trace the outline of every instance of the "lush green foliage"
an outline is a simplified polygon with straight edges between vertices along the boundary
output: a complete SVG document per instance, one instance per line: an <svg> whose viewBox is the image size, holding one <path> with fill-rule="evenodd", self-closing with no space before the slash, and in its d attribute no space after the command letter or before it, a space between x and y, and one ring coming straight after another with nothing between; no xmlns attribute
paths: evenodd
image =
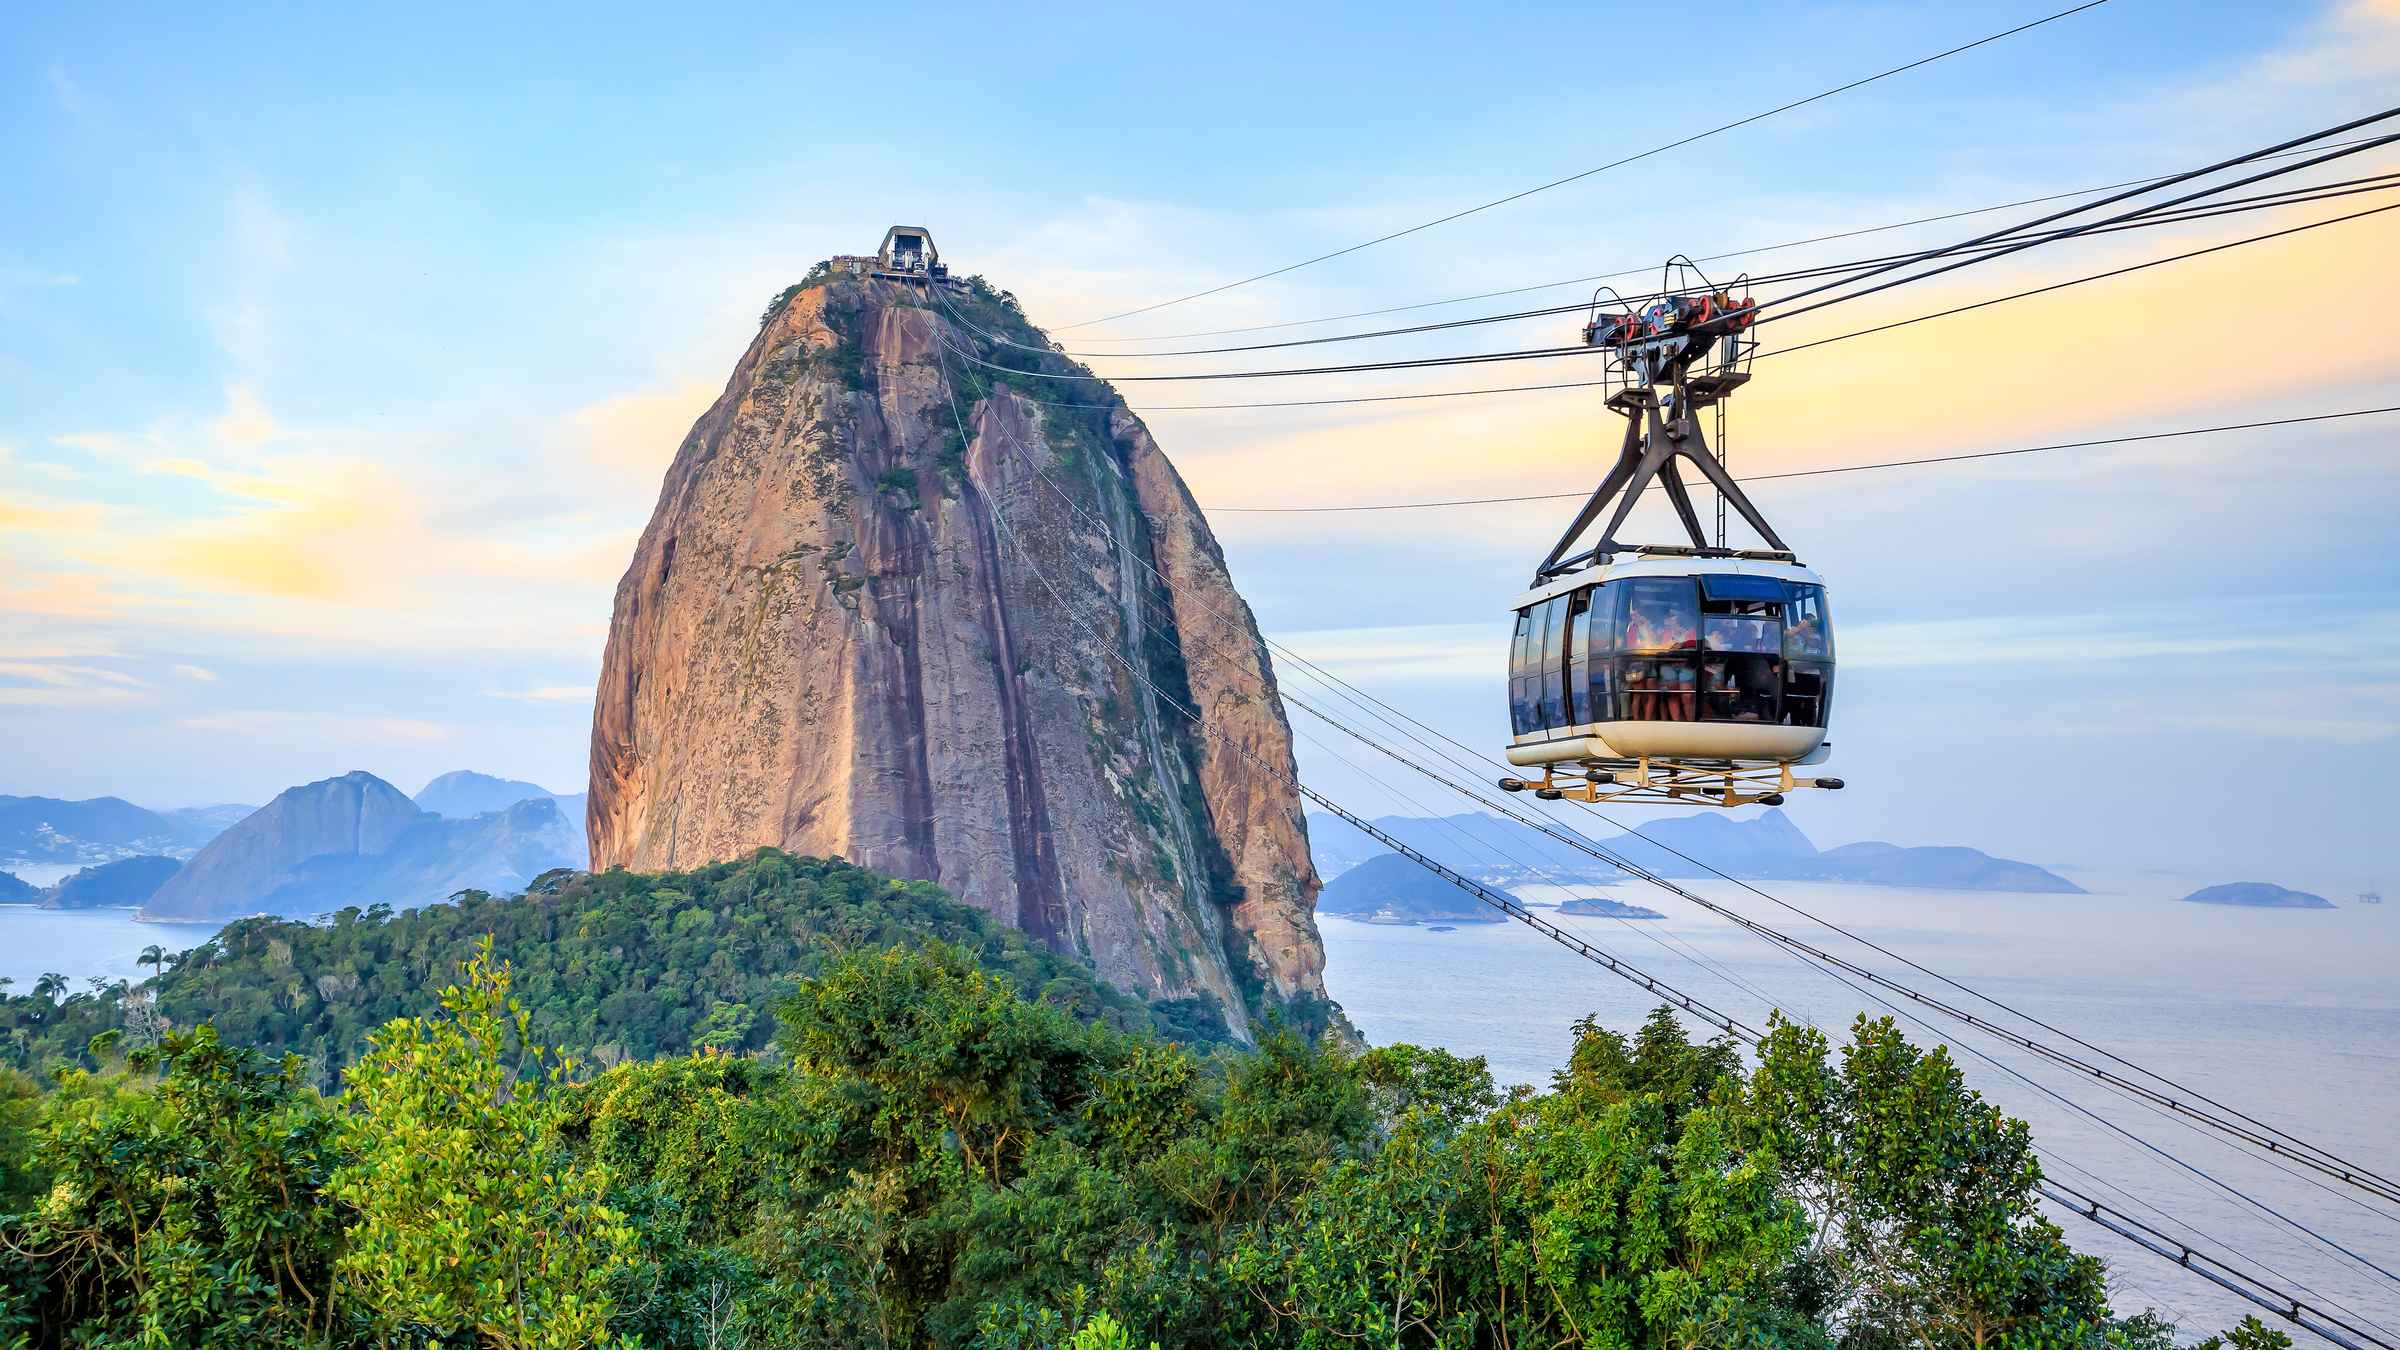
<svg viewBox="0 0 2400 1350"><path fill-rule="evenodd" d="M132 1053L100 1072L69 1070L43 1099L33 1128L0 1146L24 1150L1 1160L17 1210L0 1231L0 1333L88 1327L131 1344L189 1346L304 1345L314 1343L333 1326L329 1276L341 1225L324 1189L339 1156L338 1123L329 1107L302 1083L297 1059L274 1060L222 1044L212 1028L202 1027Z"/></svg>
<svg viewBox="0 0 2400 1350"><path fill-rule="evenodd" d="M573 1158L556 1136L572 1062L531 1041L531 1016L510 994L511 972L491 964L489 939L467 964L467 984L443 992L440 1016L397 1020L371 1037L369 1054L350 1072L347 1154L328 1192L352 1217L336 1270L343 1290L364 1307L373 1323L442 1332L469 1327L491 1344L564 1350L604 1340L614 1311L608 1281L633 1261L635 1233L607 1203L608 1169Z"/></svg>
<svg viewBox="0 0 2400 1350"><path fill-rule="evenodd" d="M331 1100L310 1088L300 1059L231 1048L205 1027L120 1056L114 1033L38 1095L21 1075L0 1081L0 1342L30 1345L956 1346L990 1350L1217 1346L1997 1347L2170 1347L2168 1327L2111 1316L2097 1261L2075 1254L2032 1204L2036 1167L2024 1128L1977 1098L1948 1059L1863 1019L1839 1050L1813 1029L1777 1025L1752 1067L1727 1043L1693 1043L1664 1010L1628 1038L1585 1020L1550 1088L1498 1093L1481 1062L1409 1045L1358 1051L1277 1031L1251 1051L1193 1049L1071 1001L1030 998L1060 978L1056 967L958 943L853 944L815 957L775 1000L771 1048L737 1017L689 1039L727 1045L582 1071L542 1033L546 1013L491 940L468 944L463 978L427 1009L379 1027ZM641 883L719 897L734 868ZM2248 1322L2219 1345L2268 1350L2277 1333ZM908 888L880 887L860 904L913 905Z"/></svg>
<svg viewBox="0 0 2400 1350"><path fill-rule="evenodd" d="M469 893L452 903L396 914L384 908L342 910L320 925L270 917L238 921L139 988L53 989L0 1000L0 1062L35 1071L65 1060L96 1068L84 1047L99 1032L123 1027L129 1039L153 1039L158 1018L181 1027L212 1022L227 1043L306 1056L310 1081L329 1090L375 1030L396 1017L424 1016L485 936L512 970L536 1040L602 1066L707 1047L733 1052L764 1050L775 1032L770 1010L834 952L937 940L955 944L1035 998L1132 1030L1158 1025L1185 1040L1222 1039L1223 1022L1185 1000L1153 1011L929 884L899 881L843 863L762 851L750 859L678 874L553 875L520 899Z"/></svg>

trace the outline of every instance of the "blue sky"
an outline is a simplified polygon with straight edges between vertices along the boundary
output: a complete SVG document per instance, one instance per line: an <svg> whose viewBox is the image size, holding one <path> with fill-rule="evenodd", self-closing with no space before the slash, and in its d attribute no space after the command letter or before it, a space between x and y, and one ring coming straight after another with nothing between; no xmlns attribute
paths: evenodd
<svg viewBox="0 0 2400 1350"><path fill-rule="evenodd" d="M287 784L364 766L408 787L458 766L577 786L608 599L679 434L719 387L765 299L827 253L867 249L893 220L927 223L953 264L1010 288L1056 327L1268 268L1578 169L2037 16L2044 5L1720 7L1707 25L1652 7L1147 10L792 10L317 11L90 8L17 17L0 40L0 792L112 793L155 804L261 799ZM2365 787L2400 740L2400 602L2392 419L1767 486L1761 500L1834 589L1846 660L1836 737L1849 792L1805 803L1804 825L1826 841L1966 842L2037 860L2199 865L2377 883L2379 808ZM2400 7L2112 4L1681 151L1289 277L1072 336L1115 337L1278 321L1580 275L2177 169L2380 107L2400 72ZM1764 365L1734 424L1736 466L1765 471L2400 402L2389 259L2400 235L2385 217ZM1500 609L1567 512L1559 505L1362 517L1218 517L1236 575L1271 633L1465 737L1498 734ZM1574 489L1589 483L1610 433L1587 396L1567 393L1306 411L1156 412L1149 420L1205 504L1323 503ZM2336 213L2323 206L2051 249L1842 315L1841 328ZM1293 398L1524 382L1439 371L1278 383ZM1378 347L1377 355L1565 341L1556 320ZM1830 259L1955 236L1957 223L1765 256L1759 264ZM1135 406L1228 398L1221 386L1126 386ZM1396 805L1313 753L1310 770L1372 812Z"/></svg>

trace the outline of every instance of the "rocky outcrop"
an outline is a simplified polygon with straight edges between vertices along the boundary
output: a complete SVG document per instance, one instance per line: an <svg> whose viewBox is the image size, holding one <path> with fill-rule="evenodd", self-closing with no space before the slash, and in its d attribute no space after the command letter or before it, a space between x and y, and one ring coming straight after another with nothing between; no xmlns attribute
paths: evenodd
<svg viewBox="0 0 2400 1350"><path fill-rule="evenodd" d="M1051 384L1035 395L947 353L971 325L1034 348L1043 342L1004 299L978 287L929 295L910 284L842 276L817 279L783 298L668 468L656 510L619 588L595 706L588 825L593 868L678 869L772 845L932 881L1132 990L1213 1002L1239 1034L1267 1004L1322 1004L1322 955L1311 914L1317 886L1290 775L1290 743L1266 655L1202 515L1146 429L1102 385ZM1065 371L1064 360L1026 350L1013 360Z"/></svg>

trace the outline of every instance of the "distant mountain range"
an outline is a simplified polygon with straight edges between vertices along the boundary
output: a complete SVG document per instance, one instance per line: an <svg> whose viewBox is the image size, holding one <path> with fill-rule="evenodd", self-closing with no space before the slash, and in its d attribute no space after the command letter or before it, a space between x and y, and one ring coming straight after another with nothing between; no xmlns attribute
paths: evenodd
<svg viewBox="0 0 2400 1350"><path fill-rule="evenodd" d="M143 855L188 857L254 808L241 805L216 805L156 811L113 797L73 800L48 797L0 795L0 869L12 864L102 863Z"/></svg>
<svg viewBox="0 0 2400 1350"><path fill-rule="evenodd" d="M2320 895L2290 889L2273 883L2257 882L2235 882L2205 887L2182 898L2184 902L2244 907L2300 909L2334 909L2335 905Z"/></svg>
<svg viewBox="0 0 2400 1350"><path fill-rule="evenodd" d="M585 854L579 821L571 827L554 797L538 790L499 809L459 817L425 809L387 782L362 770L289 789L215 838L148 898L141 916L165 920L204 920L265 913L306 915L352 905L390 904L398 909L436 901L462 890L516 891L549 869L581 867ZM454 773L427 786L447 805L473 805L501 779Z"/></svg>
<svg viewBox="0 0 2400 1350"><path fill-rule="evenodd" d="M560 795L530 782L502 778L470 770L456 770L437 776L412 798L419 808L447 817L464 818L501 811L532 798L549 798L559 804L561 814L580 832L584 816L585 794Z"/></svg>
<svg viewBox="0 0 2400 1350"><path fill-rule="evenodd" d="M1821 881L1987 891L2080 894L2083 888L2037 865L1995 857L1966 847L1908 847L1868 841L1821 851L1777 808L1749 818L1716 812L1652 821L1634 832L1592 836L1596 845L1658 875L1682 878L1708 876L1706 864L1730 876L1751 879ZM1379 829L1477 876L1519 881L1616 879L1622 875L1587 854L1512 822L1479 811L1441 818L1389 816L1371 822ZM1308 819L1312 855L1329 884L1376 857L1396 857L1370 836L1337 817L1312 813Z"/></svg>
<svg viewBox="0 0 2400 1350"><path fill-rule="evenodd" d="M414 799L363 770L289 789L262 808L229 805L153 811L111 796L80 801L43 797L0 797L0 903L37 903L48 908L138 907L146 919L207 920L260 913L311 914L350 905L384 903L403 908L445 898L462 889L514 891L545 871L585 866L584 796L554 794L532 783L464 770L435 777ZM3 870L11 864L55 866L61 863L90 863L46 890Z"/></svg>

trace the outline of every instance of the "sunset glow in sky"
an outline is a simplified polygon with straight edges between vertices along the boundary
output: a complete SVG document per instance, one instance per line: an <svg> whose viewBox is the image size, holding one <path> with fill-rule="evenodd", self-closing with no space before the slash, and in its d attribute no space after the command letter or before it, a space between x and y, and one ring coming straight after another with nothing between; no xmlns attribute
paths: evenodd
<svg viewBox="0 0 2400 1350"><path fill-rule="evenodd" d="M825 255L868 250L891 222L925 223L957 272L985 274L1052 329L1290 262L1605 161L2032 18L2057 5L1981 3L1659 11L1211 8L1206 17L781 9L668 23L652 8L558 16L104 14L88 8L16 16L0 39L0 791L176 804L263 800L286 785L364 767L409 789L462 766L579 790L610 596L682 432L715 395L768 298ZM2036 862L2198 863L2389 888L2374 783L2400 744L2400 415L2027 458L1761 484L1759 501L1832 587L1845 658L1834 741L1850 791L1805 804L1816 837L1972 844ZM2383 108L2400 84L2400 4L2110 5L1621 170L1229 294L1062 335L1074 350L1139 349L1107 339L1265 324L1585 276L2179 170ZM1733 411L1736 472L1757 473L2400 404L2400 211L1762 363ZM1351 515L1215 515L1238 581L1270 635L1464 738L1500 737L1505 609L1572 503ZM1320 505L1584 490L1617 434L1590 390L1337 407L1146 414L1204 506ZM2373 196L2074 242L1794 321L1772 348L2379 204ZM1122 385L1133 406L1349 396L1593 378L1572 361L1270 381ZM1186 360L1094 359L1105 375L1567 344L1570 315L1391 342ZM1729 260L1725 271L1801 266L1938 243L2033 214L2031 208ZM1303 768L1372 815L1409 808L1305 746ZM1569 287L1423 313L1432 318L1580 299ZM2400 169L2385 150L2297 176L2315 183ZM921 28L922 43L878 40L884 23Z"/></svg>

